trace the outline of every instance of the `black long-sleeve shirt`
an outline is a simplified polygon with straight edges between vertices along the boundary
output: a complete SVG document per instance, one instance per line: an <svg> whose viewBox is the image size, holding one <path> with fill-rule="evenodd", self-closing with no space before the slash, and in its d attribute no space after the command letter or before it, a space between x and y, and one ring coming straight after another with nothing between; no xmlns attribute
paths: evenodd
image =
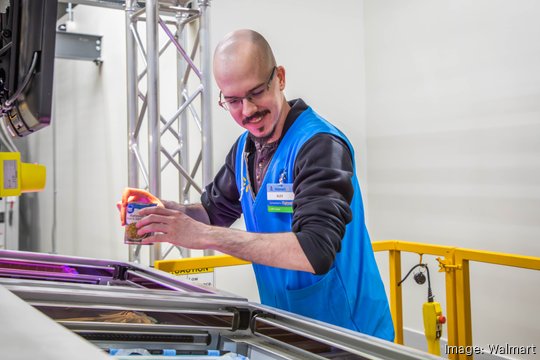
<svg viewBox="0 0 540 360"><path fill-rule="evenodd" d="M354 192L352 183L353 163L349 148L341 139L331 134L323 133L314 136L303 145L295 159L293 187L294 195L292 232L296 235L303 250L317 275L325 273L330 269L336 254L340 249L346 226L352 219L350 205ZM242 210L235 175L235 163L238 144L238 139L228 154L224 165L216 175L213 182L207 186L201 198L202 203L208 214L211 224L221 226L229 226L241 216ZM279 143L297 117L308 107L302 99L290 101L291 109L287 116ZM254 161L255 144L249 136L245 147L248 152L248 168L252 180L255 172Z"/></svg>

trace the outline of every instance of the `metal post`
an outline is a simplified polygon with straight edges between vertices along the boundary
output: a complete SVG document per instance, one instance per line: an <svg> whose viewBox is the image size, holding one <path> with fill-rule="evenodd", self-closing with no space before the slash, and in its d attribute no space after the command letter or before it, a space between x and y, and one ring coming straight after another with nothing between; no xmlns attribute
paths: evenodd
<svg viewBox="0 0 540 360"><path fill-rule="evenodd" d="M190 168L189 153L188 130L189 132L187 112L185 110L180 116L179 124L180 144L181 148L179 156L179 163L183 168L188 169ZM177 52L177 105L179 109L185 102L184 92L188 90L187 79L183 77L188 67L181 54ZM177 15L177 37L178 41L183 47L187 48L187 26L182 24L183 16L180 14ZM189 193L184 190L186 186L187 182L181 174L179 177L179 203L189 203Z"/></svg>
<svg viewBox="0 0 540 360"><path fill-rule="evenodd" d="M470 284L469 261L468 259L463 258L461 251L456 251L455 256L455 264L460 268L456 275L456 309L458 321L458 342L459 346L471 347L473 345L472 334L472 322L470 298ZM469 360L473 359L473 355L461 354L460 353L459 358Z"/></svg>
<svg viewBox="0 0 540 360"><path fill-rule="evenodd" d="M146 17L147 65L148 69L147 76L147 110L148 132L148 154L149 160L148 164L149 184L149 191L157 197L161 197L160 173L161 175L160 159L161 155L160 134L159 84L159 57L158 34L158 11L159 5L157 0L146 0ZM161 259L161 249L160 244L153 244L150 253L150 265L152 266L155 260Z"/></svg>
<svg viewBox="0 0 540 360"><path fill-rule="evenodd" d="M180 152L178 156L178 163L185 169L190 169L189 148L189 138L188 134L189 130L187 111L184 111L180 116L178 123L178 128L180 136L179 142L180 148ZM183 76L188 68L187 64L180 53L177 51L177 107L180 108L186 101L184 94L188 92L188 78ZM188 44L187 33L188 25L183 24L182 21L185 17L184 14L177 14L177 41L186 49ZM188 181L180 173L178 187L179 195L178 199L180 204L185 204L189 203L189 191L185 191ZM191 249L181 249L181 253L183 257L191 257Z"/></svg>
<svg viewBox="0 0 540 360"><path fill-rule="evenodd" d="M403 317L402 294L402 287L398 285L401 278L401 252L398 250L389 250L389 268L390 282L389 286L390 292L390 301L391 313L393 317L395 332L395 342L399 344L404 344L403 327Z"/></svg>
<svg viewBox="0 0 540 360"><path fill-rule="evenodd" d="M134 35L131 31L131 25L133 21L131 17L135 9L136 0L127 0L125 4L126 50L126 70L127 92L127 106L128 128L128 186L136 188L139 187L139 175L136 155L132 150L133 146L138 147L138 138L135 137L135 131L137 124L138 116L137 81L137 49ZM129 245L129 262L138 261L135 253L137 246L133 245Z"/></svg>
<svg viewBox="0 0 540 360"><path fill-rule="evenodd" d="M458 322L456 306L457 297L456 294L456 269L452 267L445 268L446 292L447 336L447 342L448 346L458 346ZM447 264L453 266L455 263L454 254L452 250L446 257L449 261ZM455 360L459 359L459 355L452 352L448 354L448 359Z"/></svg>
<svg viewBox="0 0 540 360"><path fill-rule="evenodd" d="M199 5L201 13L200 22L200 40L201 71L203 75L201 80L204 90L202 97L202 113L201 117L202 127L202 181L204 187L211 182L213 177L213 163L212 154L213 152L212 141L211 86L211 62L210 35L210 0L199 0ZM214 255L214 250L204 250L204 256Z"/></svg>
<svg viewBox="0 0 540 360"><path fill-rule="evenodd" d="M202 170L203 184L205 186L212 181L213 176L212 165L212 147L211 98L211 78L212 74L211 65L211 49L209 48L210 42L210 25L209 0L199 0L199 4L201 13L200 22L200 39L201 71L204 77L201 79L204 90L202 97L202 155L203 166Z"/></svg>

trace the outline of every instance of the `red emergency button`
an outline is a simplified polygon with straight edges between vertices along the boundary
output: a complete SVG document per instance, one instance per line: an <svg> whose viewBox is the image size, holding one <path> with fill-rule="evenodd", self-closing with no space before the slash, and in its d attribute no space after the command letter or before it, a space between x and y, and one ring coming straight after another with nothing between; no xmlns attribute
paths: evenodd
<svg viewBox="0 0 540 360"><path fill-rule="evenodd" d="M441 324L445 324L446 320L445 316L441 315L438 318L438 322Z"/></svg>

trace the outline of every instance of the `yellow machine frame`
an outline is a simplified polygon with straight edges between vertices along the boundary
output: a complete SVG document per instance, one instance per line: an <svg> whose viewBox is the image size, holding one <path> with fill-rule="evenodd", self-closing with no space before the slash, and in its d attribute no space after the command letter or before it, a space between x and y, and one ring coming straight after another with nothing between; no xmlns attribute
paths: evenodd
<svg viewBox="0 0 540 360"><path fill-rule="evenodd" d="M446 302L448 346L469 347L473 345L472 338L471 306L470 301L470 280L469 265L470 261L535 270L540 270L540 258L535 257L460 248L455 247L393 240L374 241L372 245L375 252L388 251L389 255L390 297L390 305L396 334L395 343L403 344L403 322L402 289L398 284L402 277L401 268L401 252L407 252L422 255L434 255L439 263L440 271L445 272L446 288ZM206 267L212 268L216 267L249 264L245 261L226 255L155 261L155 268L171 273L179 273L187 269ZM473 355L461 354L449 354L447 358L456 360L473 359Z"/></svg>

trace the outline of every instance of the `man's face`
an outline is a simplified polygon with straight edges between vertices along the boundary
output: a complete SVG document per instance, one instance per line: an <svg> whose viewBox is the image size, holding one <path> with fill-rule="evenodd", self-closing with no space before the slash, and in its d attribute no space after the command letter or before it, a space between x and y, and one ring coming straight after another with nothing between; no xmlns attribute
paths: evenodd
<svg viewBox="0 0 540 360"><path fill-rule="evenodd" d="M217 66L214 70L216 81L221 91L221 105L227 109L238 124L247 130L255 137L264 142L273 142L279 138L284 120L282 112L284 98L281 89L281 83L284 73L282 67L266 67L254 66L250 67L234 66L223 68Z"/></svg>

